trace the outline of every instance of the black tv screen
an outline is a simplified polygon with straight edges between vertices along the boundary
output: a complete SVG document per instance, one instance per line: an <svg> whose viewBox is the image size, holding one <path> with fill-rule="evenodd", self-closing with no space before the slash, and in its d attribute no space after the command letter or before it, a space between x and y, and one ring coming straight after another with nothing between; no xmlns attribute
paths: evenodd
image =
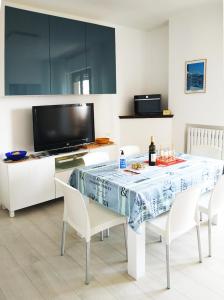
<svg viewBox="0 0 224 300"><path fill-rule="evenodd" d="M94 110L93 103L89 103L85 104L74 104L58 105L40 106L36 106L32 107L33 121L34 149L36 151L50 150L71 147L93 142L95 141L94 118Z"/></svg>

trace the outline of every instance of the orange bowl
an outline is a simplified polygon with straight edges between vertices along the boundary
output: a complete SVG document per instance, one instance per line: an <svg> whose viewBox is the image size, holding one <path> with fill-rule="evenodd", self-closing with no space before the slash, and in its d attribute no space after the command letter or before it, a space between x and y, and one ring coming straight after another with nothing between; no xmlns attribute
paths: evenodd
<svg viewBox="0 0 224 300"><path fill-rule="evenodd" d="M95 140L97 144L107 144L111 141L109 140L111 139L104 137L100 138L96 138L96 140Z"/></svg>

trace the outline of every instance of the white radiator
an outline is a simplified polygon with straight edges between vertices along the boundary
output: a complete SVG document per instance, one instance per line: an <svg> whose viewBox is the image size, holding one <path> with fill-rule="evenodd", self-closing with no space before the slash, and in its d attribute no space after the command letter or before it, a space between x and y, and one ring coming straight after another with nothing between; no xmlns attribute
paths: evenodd
<svg viewBox="0 0 224 300"><path fill-rule="evenodd" d="M224 129L217 129L194 127L188 127L187 136L187 153L194 155L206 156L209 157L219 159L224 159Z"/></svg>

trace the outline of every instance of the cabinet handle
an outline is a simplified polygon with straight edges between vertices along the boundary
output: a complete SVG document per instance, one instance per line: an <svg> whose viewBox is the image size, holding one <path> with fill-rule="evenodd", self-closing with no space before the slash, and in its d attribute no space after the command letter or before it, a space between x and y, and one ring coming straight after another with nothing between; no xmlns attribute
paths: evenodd
<svg viewBox="0 0 224 300"><path fill-rule="evenodd" d="M60 164L66 162L70 162L74 160L74 158L67 158L69 159L58 160L59 165Z"/></svg>
<svg viewBox="0 0 224 300"><path fill-rule="evenodd" d="M63 160L58 160L58 163L61 164L65 162L70 162L76 160L82 159L82 157L71 157L73 158L61 159Z"/></svg>

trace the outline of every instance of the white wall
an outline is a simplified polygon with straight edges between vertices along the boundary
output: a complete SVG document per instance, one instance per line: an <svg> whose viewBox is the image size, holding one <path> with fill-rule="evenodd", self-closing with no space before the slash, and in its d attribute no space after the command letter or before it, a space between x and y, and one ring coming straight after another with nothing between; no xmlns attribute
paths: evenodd
<svg viewBox="0 0 224 300"><path fill-rule="evenodd" d="M169 105L175 116L174 121L174 129L173 136L176 149L183 151L185 142L184 139L186 124L224 125L224 117L223 80L222 76L223 66L223 12L221 0L214 0L213 4L202 5L196 9L187 11L183 14L171 18L169 24ZM199 94L184 94L185 69L185 61L197 59L201 59L207 57L207 92Z"/></svg>
<svg viewBox="0 0 224 300"><path fill-rule="evenodd" d="M152 30L148 34L148 45L147 68L147 78L148 92L153 93L151 94L157 93L162 94L162 108L164 109L168 108L168 75L169 53L169 24L167 23Z"/></svg>
<svg viewBox="0 0 224 300"><path fill-rule="evenodd" d="M137 118L135 119L120 119L120 129L121 139L122 145L138 145L141 152L147 152L150 142L151 135L155 137L155 143L158 150L160 147L165 148L167 147L172 148L172 118Z"/></svg>
<svg viewBox="0 0 224 300"><path fill-rule="evenodd" d="M94 102L95 108L95 122L96 136L109 136L116 141L119 141L119 129L118 114L127 114L132 112L133 95L148 91L145 73L145 63L147 53L145 45L147 38L147 33L142 31L118 26L116 26L116 53L117 75L117 95L111 95L70 96L14 96L0 97L0 152L4 152L8 150L19 149L17 148L32 150L33 146L31 107L35 105L46 105L61 104L78 102ZM4 96L4 46L4 18L3 11L1 11L0 38L0 94ZM93 22L95 21L73 16L58 14L46 11L36 10L38 9L22 6L14 5L14 6L50 14ZM96 21L95 22L104 25L111 25Z"/></svg>
<svg viewBox="0 0 224 300"><path fill-rule="evenodd" d="M118 49L117 54L117 66L119 69L117 80L117 86L119 93L120 97L119 110L119 115L133 114L134 110L134 95L148 93L147 70L146 63L148 52L147 43L148 33L143 31L134 30L129 28L123 28L117 31L117 45Z"/></svg>

